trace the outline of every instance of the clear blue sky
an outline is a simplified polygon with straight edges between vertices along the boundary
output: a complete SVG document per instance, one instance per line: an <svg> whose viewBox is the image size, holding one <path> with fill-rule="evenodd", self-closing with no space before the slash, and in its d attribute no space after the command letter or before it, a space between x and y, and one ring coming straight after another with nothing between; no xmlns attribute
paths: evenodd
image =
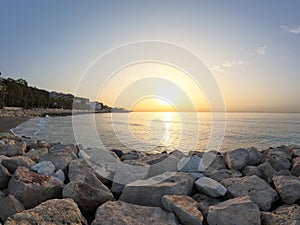
<svg viewBox="0 0 300 225"><path fill-rule="evenodd" d="M296 0L281 1L277 0L268 1L264 0L244 1L229 0L209 1L179 1L175 0L143 1L94 1L28 0L24 1L0 0L0 70L5 77L25 78L31 85L50 90L54 90L74 93L77 84L84 71L91 62L100 55L114 47L129 42L153 39L173 42L192 50L199 55L212 71L225 97L228 108L232 111L300 111L300 1Z"/></svg>

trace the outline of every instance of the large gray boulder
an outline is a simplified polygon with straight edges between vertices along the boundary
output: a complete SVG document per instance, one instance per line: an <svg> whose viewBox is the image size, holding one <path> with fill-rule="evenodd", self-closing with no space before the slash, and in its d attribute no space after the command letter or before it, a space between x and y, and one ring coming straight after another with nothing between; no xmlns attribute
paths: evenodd
<svg viewBox="0 0 300 225"><path fill-rule="evenodd" d="M263 155L258 149L254 147L251 147L247 149L248 153L247 165L252 166L256 166L260 164L263 160Z"/></svg>
<svg viewBox="0 0 300 225"><path fill-rule="evenodd" d="M9 172L6 167L5 167L0 164L0 189L3 189L7 187L8 185L8 183L12 175Z"/></svg>
<svg viewBox="0 0 300 225"><path fill-rule="evenodd" d="M174 155L167 155L167 157L166 158L163 154L159 159L161 161L155 160L157 161L153 160L149 162L149 160L145 161L151 166L149 168L147 177L149 178L162 174L166 172L176 172L177 170L177 166L176 166L180 159Z"/></svg>
<svg viewBox="0 0 300 225"><path fill-rule="evenodd" d="M262 174L260 170L257 166L246 166L242 171L243 176L250 176L255 175L259 177L262 177Z"/></svg>
<svg viewBox="0 0 300 225"><path fill-rule="evenodd" d="M300 223L300 206L295 204L293 205L284 205L279 207L275 210L272 212L261 212L262 224L267 225L274 225L278 224L283 225L299 225Z"/></svg>
<svg viewBox="0 0 300 225"><path fill-rule="evenodd" d="M29 158L37 163L40 161L41 157L42 157L47 154L48 154L48 149L46 148L40 148L38 149L32 149L26 153L25 153L24 157L25 156Z"/></svg>
<svg viewBox="0 0 300 225"><path fill-rule="evenodd" d="M164 195L162 199L162 203L163 207L166 211L173 212L179 220L183 225L202 225L203 220L203 216L201 212L199 211L197 207L197 203L195 200L188 196L170 195Z"/></svg>
<svg viewBox="0 0 300 225"><path fill-rule="evenodd" d="M19 142L12 140L10 140L6 145L0 148L0 155L4 155L9 157L22 155L25 154L26 148L27 147L26 142Z"/></svg>
<svg viewBox="0 0 300 225"><path fill-rule="evenodd" d="M223 185L227 188L227 192L229 197L233 198L245 196L250 196L251 200L256 204L258 205L260 209L264 211L268 211L271 207L274 202L278 199L278 195L277 193L267 182L260 178L255 175L251 176L248 176L240 178L230 178L223 181L220 183Z"/></svg>
<svg viewBox="0 0 300 225"><path fill-rule="evenodd" d="M209 196L214 197L221 197L225 195L227 191L225 187L223 185L216 181L210 178L206 177L203 177L195 181L195 187L201 192Z"/></svg>
<svg viewBox="0 0 300 225"><path fill-rule="evenodd" d="M67 172L67 168L69 164L72 160L73 158L71 154L64 152L50 152L47 154L42 156L40 160L40 162L44 161L48 161L52 162L57 170L61 169L62 170L65 172Z"/></svg>
<svg viewBox="0 0 300 225"><path fill-rule="evenodd" d="M152 207L142 206L131 204L126 203L121 201L117 201L113 202L109 201L102 205L98 208L96 214L95 219L92 223L92 225L110 225L108 224L115 225L143 225L147 224L164 225L177 225L178 221L177 220L173 213L167 212L158 207Z"/></svg>
<svg viewBox="0 0 300 225"><path fill-rule="evenodd" d="M82 211L89 214L94 214L99 206L107 201L113 201L114 197L108 188L103 184L101 182L94 174L87 174L87 177L81 180L72 181L65 186L62 193L63 198L70 198L74 200Z"/></svg>
<svg viewBox="0 0 300 225"><path fill-rule="evenodd" d="M14 156L16 157L12 157L5 159L2 160L2 165L6 167L7 168L9 172L13 174L18 167L20 166L28 168L30 168L34 165L37 164L29 158L22 156Z"/></svg>
<svg viewBox="0 0 300 225"><path fill-rule="evenodd" d="M247 150L245 149L236 149L236 150L225 152L224 157L225 157L225 161L228 167L228 168L236 170L241 170L247 165L248 161L249 154Z"/></svg>
<svg viewBox="0 0 300 225"><path fill-rule="evenodd" d="M8 217L13 215L19 212L21 212L25 209L22 203L18 200L12 195L8 195L8 196L0 200L0 217L2 221L5 221L7 218Z"/></svg>
<svg viewBox="0 0 300 225"><path fill-rule="evenodd" d="M261 177L268 182L271 183L272 181L273 176L275 176L277 172L271 165L269 162L264 162L266 163L261 164L257 167L259 170L261 174Z"/></svg>
<svg viewBox="0 0 300 225"><path fill-rule="evenodd" d="M281 197L282 201L288 204L292 204L299 200L300 200L300 179L299 177L291 176L274 176L273 179L274 184L276 189L279 193L280 197Z"/></svg>
<svg viewBox="0 0 300 225"><path fill-rule="evenodd" d="M294 176L300 176L300 157L296 157L298 158L294 158L293 161L292 169L291 171Z"/></svg>
<svg viewBox="0 0 300 225"><path fill-rule="evenodd" d="M167 173L150 178L146 180L141 180L130 183L126 185L119 200L135 204L149 206L157 206L161 207L162 205L161 200L164 195L190 195L193 187L194 178L185 173L180 173L165 172Z"/></svg>
<svg viewBox="0 0 300 225"><path fill-rule="evenodd" d="M207 221L209 225L261 225L260 212L258 206L252 202L248 196L243 196L245 197L234 198L218 204L209 207L209 213L208 211Z"/></svg>
<svg viewBox="0 0 300 225"><path fill-rule="evenodd" d="M18 167L10 181L8 188L8 192L13 195L22 202L26 209L34 207L39 204L49 199L56 198L60 198L61 194L64 184L60 181L58 179L54 179L49 176L41 175L31 171L27 168L23 167Z"/></svg>
<svg viewBox="0 0 300 225"><path fill-rule="evenodd" d="M183 172L190 172L188 173L194 172L198 172L203 170L202 161L202 159L200 157L196 156L193 156L189 157L183 157L177 164L177 170Z"/></svg>
<svg viewBox="0 0 300 225"><path fill-rule="evenodd" d="M282 170L289 170L291 166L291 164L292 154L289 152L287 147L285 146L280 146L276 148L271 148L267 150L264 151L265 162L269 162L275 170L279 171Z"/></svg>
<svg viewBox="0 0 300 225"><path fill-rule="evenodd" d="M203 171L203 174L207 177L209 177L219 182L225 179L230 178L238 177L242 177L242 173L236 170L221 169L219 170L213 169L215 170L207 170Z"/></svg>
<svg viewBox="0 0 300 225"><path fill-rule="evenodd" d="M34 224L52 225L57 224L87 225L88 224L86 220L82 215L78 207L75 202L71 199L53 199L42 203L34 208L29 210L24 211L16 214L10 217L6 220L5 225Z"/></svg>
<svg viewBox="0 0 300 225"><path fill-rule="evenodd" d="M39 174L43 175L47 175L49 176L53 174L54 174L55 170L56 170L55 166L52 162L48 161L42 161L31 167L31 171L32 170L38 173Z"/></svg>

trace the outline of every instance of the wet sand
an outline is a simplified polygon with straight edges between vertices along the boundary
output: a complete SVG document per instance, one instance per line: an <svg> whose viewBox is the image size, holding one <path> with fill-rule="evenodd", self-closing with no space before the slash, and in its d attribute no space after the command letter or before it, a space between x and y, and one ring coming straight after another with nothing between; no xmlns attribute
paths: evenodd
<svg viewBox="0 0 300 225"><path fill-rule="evenodd" d="M20 124L28 120L30 118L28 117L0 117L0 133L3 132L10 132L10 129L14 128Z"/></svg>

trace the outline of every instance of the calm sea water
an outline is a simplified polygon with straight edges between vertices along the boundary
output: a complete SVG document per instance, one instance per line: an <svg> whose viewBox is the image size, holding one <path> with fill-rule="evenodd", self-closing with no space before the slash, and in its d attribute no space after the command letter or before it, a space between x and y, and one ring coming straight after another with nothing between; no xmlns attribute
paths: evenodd
<svg viewBox="0 0 300 225"><path fill-rule="evenodd" d="M172 113L168 112L156 113L142 113L135 112L131 113L93 114L64 117L33 118L13 129L16 134L29 136L39 140L46 140L50 142L73 143L82 144L86 147L94 147L110 149L134 150L158 152L165 151L171 151L175 149L183 151L203 150L207 149L224 151L241 147L247 147L254 146L260 149L264 149L281 145L300 144L300 114L294 113L228 113L225 115L218 113L213 116L209 113Z"/></svg>

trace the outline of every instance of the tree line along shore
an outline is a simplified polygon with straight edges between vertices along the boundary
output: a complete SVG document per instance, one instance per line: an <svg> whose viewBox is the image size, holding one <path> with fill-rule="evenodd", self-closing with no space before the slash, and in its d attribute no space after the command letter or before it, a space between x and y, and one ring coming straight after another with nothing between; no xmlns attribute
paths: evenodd
<svg viewBox="0 0 300 225"><path fill-rule="evenodd" d="M84 149L79 145L70 144L66 145L33 140L26 137L21 137L10 134L0 134L0 223L7 225L26 224L85 224L100 225L104 224L129 225L139 225L150 224L163 225L167 224L198 225L235 225L239 224L248 225L283 225L300 224L300 146L281 146L260 151L253 147L246 149L237 149L223 153L213 151L207 152L192 152L185 154L177 150L170 153L149 154L145 152L97 149Z"/></svg>
<svg viewBox="0 0 300 225"><path fill-rule="evenodd" d="M27 109L35 109L34 111L39 114L39 109L46 109L75 110L90 110L98 112L123 112L127 110L121 108L108 106L100 102L96 101L91 101L87 98L82 97L78 97L71 94L61 93L54 91L49 92L49 91L29 86L27 81L23 79L19 79L15 80L11 78L3 78L0 72L0 109L3 109L5 107L11 107ZM61 114L65 114L62 111Z"/></svg>

